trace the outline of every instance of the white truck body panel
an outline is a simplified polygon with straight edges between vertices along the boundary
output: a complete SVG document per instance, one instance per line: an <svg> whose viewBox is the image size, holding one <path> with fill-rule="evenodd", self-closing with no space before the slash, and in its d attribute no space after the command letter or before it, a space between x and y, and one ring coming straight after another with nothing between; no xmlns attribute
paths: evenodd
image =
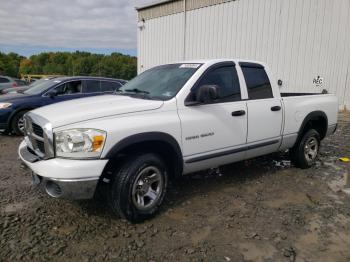
<svg viewBox="0 0 350 262"><path fill-rule="evenodd" d="M328 94L322 94L324 95L311 96L283 97L282 101L284 105L285 119L283 135L298 133L299 129L302 122L309 113L315 111L321 111L326 112L328 120L328 125L333 125L337 124L338 116L338 108L333 105L337 103L337 99L334 95Z"/></svg>
<svg viewBox="0 0 350 262"><path fill-rule="evenodd" d="M20 155L22 159L33 171L43 177L52 178L86 178L95 173L97 177L102 175L103 166L107 164L107 158L109 153L119 142L133 135L154 132L167 134L175 140L180 148L183 161L183 174L189 173L286 149L293 147L296 141L304 120L311 112L320 111L326 115L328 120L327 135L335 130L337 122L337 98L333 95L306 95L286 97L281 97L279 88L275 80L265 64L253 61L234 59L187 61L184 63L195 63L202 64L172 99L165 101L142 99L125 96L109 95L64 102L34 110L31 114L37 115L49 121L53 129L53 133L64 130L79 128L84 128L104 130L107 136L100 160L93 160L50 159L31 163L27 161ZM234 62L239 80L241 93L241 101L186 106L185 101L194 85L209 68L221 62ZM249 100L246 82L239 62L258 63L264 67L271 84L273 98L257 100ZM244 111L243 116L233 117L234 111ZM278 111L272 111L272 107L279 107ZM95 161L100 161L98 165L94 166ZM21 148L26 146L23 142Z"/></svg>
<svg viewBox="0 0 350 262"><path fill-rule="evenodd" d="M82 99L77 99L61 103L59 108L55 107L55 104L39 108L35 110L36 113L47 119L52 119L50 122L54 128L66 125L72 123L84 122L85 121L118 115L121 115L129 113L140 112L142 113L159 108L163 105L163 101L148 100L134 99L126 96L106 95L101 96L84 98Z"/></svg>
<svg viewBox="0 0 350 262"><path fill-rule="evenodd" d="M247 142L249 143L254 142L280 137L282 133L283 111L272 112L270 107L277 106L282 106L280 98L273 98L271 99L267 99L247 101L248 115L248 133Z"/></svg>

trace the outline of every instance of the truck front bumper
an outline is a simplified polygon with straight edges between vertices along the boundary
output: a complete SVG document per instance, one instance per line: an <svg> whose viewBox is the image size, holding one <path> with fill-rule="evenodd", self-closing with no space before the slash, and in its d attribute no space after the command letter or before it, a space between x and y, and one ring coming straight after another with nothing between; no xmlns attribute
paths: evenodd
<svg viewBox="0 0 350 262"><path fill-rule="evenodd" d="M19 155L24 164L32 170L33 180L33 184L38 184L51 196L57 198L80 199L88 199L93 198L100 177L108 160L76 160L55 158L47 160L41 160L29 150L25 141L20 144L19 151Z"/></svg>

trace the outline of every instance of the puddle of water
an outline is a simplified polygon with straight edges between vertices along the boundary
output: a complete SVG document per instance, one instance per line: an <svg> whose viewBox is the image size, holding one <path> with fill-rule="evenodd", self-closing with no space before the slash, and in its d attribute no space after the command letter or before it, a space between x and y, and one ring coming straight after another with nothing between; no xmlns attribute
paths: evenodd
<svg viewBox="0 0 350 262"><path fill-rule="evenodd" d="M328 167L330 167L337 171L342 170L342 168L335 164L331 162L324 162L323 164Z"/></svg>

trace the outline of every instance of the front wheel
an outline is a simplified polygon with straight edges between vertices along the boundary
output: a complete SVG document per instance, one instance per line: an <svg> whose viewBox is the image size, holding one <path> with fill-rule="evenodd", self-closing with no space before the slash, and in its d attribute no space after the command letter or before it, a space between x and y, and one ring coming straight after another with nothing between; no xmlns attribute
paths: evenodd
<svg viewBox="0 0 350 262"><path fill-rule="evenodd" d="M12 130L15 134L19 136L23 136L24 134L24 117L23 119L24 114L28 112L29 111L20 111L13 117L11 126Z"/></svg>
<svg viewBox="0 0 350 262"><path fill-rule="evenodd" d="M320 137L319 133L315 130L311 129L307 131L297 143L290 151L291 160L295 166L305 169L311 167L315 162L319 152L320 148Z"/></svg>
<svg viewBox="0 0 350 262"><path fill-rule="evenodd" d="M130 158L120 169L116 170L110 186L109 199L109 203L113 211L129 221L134 223L141 222L154 216L158 211L163 201L166 191L168 178L166 166L163 161L158 155L151 153L145 153Z"/></svg>

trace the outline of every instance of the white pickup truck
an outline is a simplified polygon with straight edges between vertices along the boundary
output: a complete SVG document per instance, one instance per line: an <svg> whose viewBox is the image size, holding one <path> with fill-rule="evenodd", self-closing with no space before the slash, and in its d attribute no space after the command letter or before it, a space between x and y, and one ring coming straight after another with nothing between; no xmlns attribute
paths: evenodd
<svg viewBox="0 0 350 262"><path fill-rule="evenodd" d="M189 61L158 66L144 72L122 87L116 94L75 100L43 107L25 115L25 139L19 147L19 156L33 172L34 183L40 183L49 195L53 197L80 199L92 198L99 187L108 188L108 200L112 210L132 222L139 222L151 217L157 212L164 198L169 180L189 173L288 149L294 165L301 168L308 168L314 163L319 151L321 140L335 131L337 126L338 103L336 96L329 94L281 94L276 81L264 63L236 59L212 60Z"/></svg>

